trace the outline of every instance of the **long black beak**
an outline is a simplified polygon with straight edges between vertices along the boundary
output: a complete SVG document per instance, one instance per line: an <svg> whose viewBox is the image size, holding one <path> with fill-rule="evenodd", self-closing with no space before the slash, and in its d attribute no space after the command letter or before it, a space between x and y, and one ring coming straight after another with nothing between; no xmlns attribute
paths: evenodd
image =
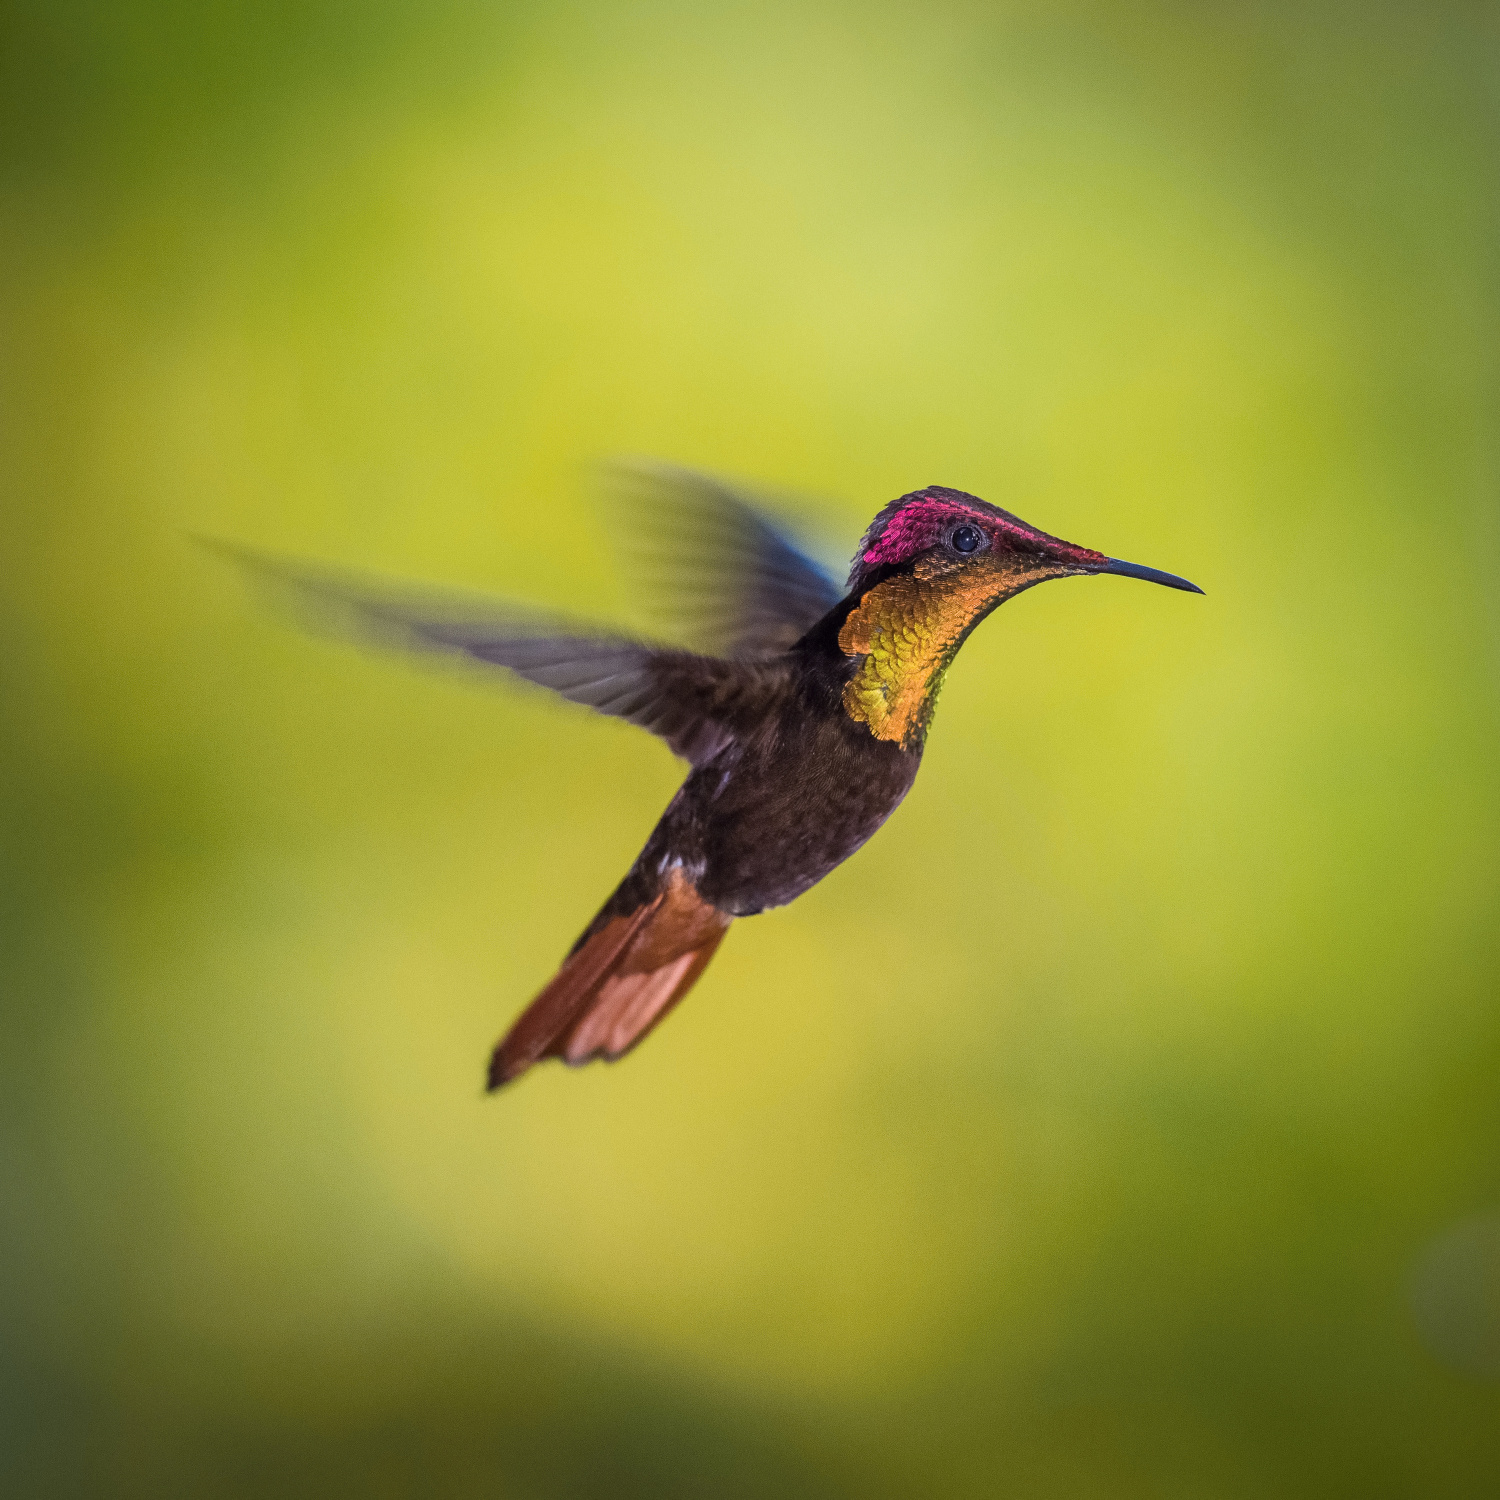
<svg viewBox="0 0 1500 1500"><path fill-rule="evenodd" d="M1100 574L1112 574L1145 580L1180 590L1202 594L1204 591L1185 579L1159 570L1117 559L1109 559L1106 565L1097 569Z"/></svg>

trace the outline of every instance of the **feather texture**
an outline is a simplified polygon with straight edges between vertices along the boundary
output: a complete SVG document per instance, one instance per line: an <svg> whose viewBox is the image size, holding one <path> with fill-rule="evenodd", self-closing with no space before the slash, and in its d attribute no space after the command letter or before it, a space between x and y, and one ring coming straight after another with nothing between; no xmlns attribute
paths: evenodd
<svg viewBox="0 0 1500 1500"><path fill-rule="evenodd" d="M679 866L673 868L652 900L629 913L598 918L550 982L521 1015L494 1050L489 1067L488 1088L498 1089L544 1058L556 1057L575 1067L597 1059L614 1062L640 1042L686 994L709 963L732 918L703 899Z"/></svg>
<svg viewBox="0 0 1500 1500"><path fill-rule="evenodd" d="M652 601L705 651L737 658L766 657L786 650L841 600L843 586L741 489L713 476L651 461L621 462L606 470L611 515L615 517L624 549L644 574Z"/></svg>
<svg viewBox="0 0 1500 1500"><path fill-rule="evenodd" d="M660 737L678 755L698 766L722 750L777 690L786 673L785 666L713 658L606 633L584 633L558 619L499 600L396 583L382 578L215 542L209 544L233 557L255 578L277 589L294 603L306 623L385 646L448 653L507 670L574 703L637 725Z"/></svg>

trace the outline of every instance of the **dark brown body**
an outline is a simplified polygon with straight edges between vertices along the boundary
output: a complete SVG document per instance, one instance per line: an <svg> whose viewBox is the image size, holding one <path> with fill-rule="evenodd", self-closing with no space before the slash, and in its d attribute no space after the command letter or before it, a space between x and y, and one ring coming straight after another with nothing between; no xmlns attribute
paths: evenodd
<svg viewBox="0 0 1500 1500"><path fill-rule="evenodd" d="M801 644L784 658L756 723L692 771L667 808L635 864L579 944L610 917L633 911L657 894L668 870L679 865L703 899L731 917L742 917L791 902L858 850L895 810L914 782L922 754L876 738L843 711L841 697L851 663L827 654L825 639Z"/></svg>

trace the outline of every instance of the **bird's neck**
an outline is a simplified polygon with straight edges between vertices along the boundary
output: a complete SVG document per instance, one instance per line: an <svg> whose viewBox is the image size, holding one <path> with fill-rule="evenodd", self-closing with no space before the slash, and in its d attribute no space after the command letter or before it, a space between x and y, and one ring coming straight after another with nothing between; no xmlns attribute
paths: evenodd
<svg viewBox="0 0 1500 1500"><path fill-rule="evenodd" d="M845 619L837 639L841 651L857 663L843 690L843 710L878 739L892 741L909 750L921 749L946 670L971 629L996 603L992 585L958 576L927 577L897 575L871 588Z"/></svg>

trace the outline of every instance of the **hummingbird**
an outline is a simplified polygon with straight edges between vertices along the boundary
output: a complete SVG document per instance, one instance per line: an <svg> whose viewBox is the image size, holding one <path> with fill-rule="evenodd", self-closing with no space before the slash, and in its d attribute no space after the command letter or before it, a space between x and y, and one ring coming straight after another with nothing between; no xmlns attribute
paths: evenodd
<svg viewBox="0 0 1500 1500"><path fill-rule="evenodd" d="M233 556L367 635L416 648L458 653L653 733L690 768L624 879L576 940L557 971L497 1042L488 1061L487 1089L494 1092L546 1058L575 1066L624 1057L663 1021L701 977L733 921L790 903L858 851L892 815L915 781L944 675L970 633L1002 603L1044 581L1078 576L1121 575L1201 594L1188 580L1064 541L969 493L936 484L906 493L882 507L863 533L842 583L739 487L707 475L660 464L624 469L639 503L635 542L648 542L696 630L697 650L569 624L517 606L386 583L229 546Z"/></svg>

